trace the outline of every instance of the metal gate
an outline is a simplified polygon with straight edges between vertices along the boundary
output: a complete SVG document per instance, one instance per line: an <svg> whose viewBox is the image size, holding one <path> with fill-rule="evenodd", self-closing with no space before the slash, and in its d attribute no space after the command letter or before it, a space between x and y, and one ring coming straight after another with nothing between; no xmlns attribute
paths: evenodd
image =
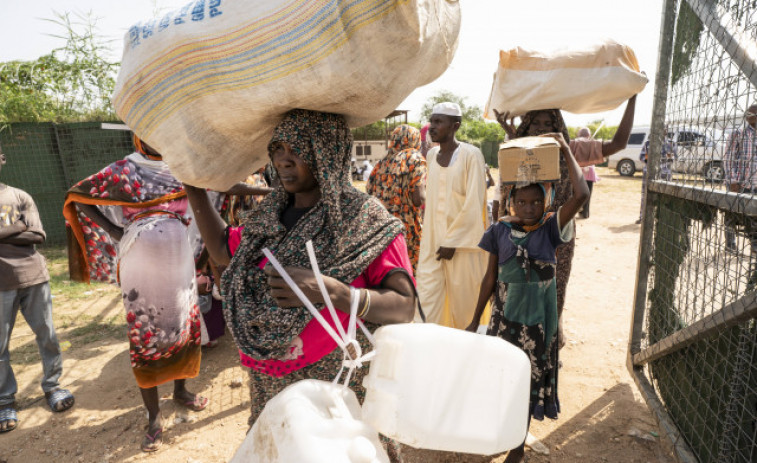
<svg viewBox="0 0 757 463"><path fill-rule="evenodd" d="M757 0L665 0L662 23L649 156L646 205L644 210L633 321L630 334L628 368L681 462L757 462L757 247L757 137L747 118L757 124L757 105L757 91Z"/></svg>

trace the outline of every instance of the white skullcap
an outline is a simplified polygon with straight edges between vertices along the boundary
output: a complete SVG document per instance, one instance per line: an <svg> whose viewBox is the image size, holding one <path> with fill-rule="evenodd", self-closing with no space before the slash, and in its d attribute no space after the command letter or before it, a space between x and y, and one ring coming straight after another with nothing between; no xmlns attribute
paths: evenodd
<svg viewBox="0 0 757 463"><path fill-rule="evenodd" d="M452 116L462 116L462 112L460 107L458 104L451 102L444 102L436 104L433 108L432 114L436 114Z"/></svg>

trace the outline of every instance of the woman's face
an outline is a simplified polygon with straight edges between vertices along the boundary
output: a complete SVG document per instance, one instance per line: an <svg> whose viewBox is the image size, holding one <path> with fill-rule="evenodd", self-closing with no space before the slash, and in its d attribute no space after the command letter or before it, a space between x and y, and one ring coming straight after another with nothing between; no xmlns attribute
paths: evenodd
<svg viewBox="0 0 757 463"><path fill-rule="evenodd" d="M518 189L514 192L513 199L513 206L516 216L523 220L523 225L530 226L539 222L544 214L545 208L544 193L538 185L530 185L530 186Z"/></svg>
<svg viewBox="0 0 757 463"><path fill-rule="evenodd" d="M278 143L271 153L271 158L273 165L284 188L288 193L292 194L312 192L314 190L318 190L318 183L307 164L298 156L292 150L290 145L286 143Z"/></svg>
<svg viewBox="0 0 757 463"><path fill-rule="evenodd" d="M555 131L552 120L549 113L545 111L537 113L535 117L534 116L528 130L527 136L536 136L548 133L556 132Z"/></svg>

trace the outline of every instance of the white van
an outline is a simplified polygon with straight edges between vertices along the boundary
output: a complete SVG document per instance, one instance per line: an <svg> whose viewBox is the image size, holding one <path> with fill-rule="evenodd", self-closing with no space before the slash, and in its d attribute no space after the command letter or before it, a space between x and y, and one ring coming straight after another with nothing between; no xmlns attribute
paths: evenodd
<svg viewBox="0 0 757 463"><path fill-rule="evenodd" d="M633 176L635 172L643 170L644 162L640 160L640 152L649 135L650 130L650 126L642 126L638 127L633 127L626 148L608 157L608 167L612 169L616 169L621 176Z"/></svg>
<svg viewBox="0 0 757 463"><path fill-rule="evenodd" d="M724 178L725 171L722 157L724 152L725 141L719 136L711 136L702 130L685 128L677 130L675 139L676 145L676 156L671 169L675 172L703 176L707 182L721 182ZM712 140L717 137L718 143Z"/></svg>
<svg viewBox="0 0 757 463"><path fill-rule="evenodd" d="M677 128L668 132L668 137L675 148L675 158L672 164L672 172L703 176L707 181L716 182L722 181L724 174L722 158L723 149L706 134L704 130L688 128ZM644 164L640 159L641 148L648 139L650 131L650 126L640 126L633 128L626 148L608 158L608 167L616 169L622 176L633 176L635 172L643 170Z"/></svg>

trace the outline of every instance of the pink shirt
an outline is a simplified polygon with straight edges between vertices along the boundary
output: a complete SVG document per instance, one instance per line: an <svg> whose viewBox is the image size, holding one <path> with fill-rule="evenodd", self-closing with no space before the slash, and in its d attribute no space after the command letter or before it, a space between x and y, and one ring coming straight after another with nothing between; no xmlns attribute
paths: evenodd
<svg viewBox="0 0 757 463"><path fill-rule="evenodd" d="M126 206L123 206L123 215L126 220L131 220L136 215L143 212L151 210L164 210L172 212L182 216L186 214L188 203L187 197L183 197L167 202L145 208L134 208Z"/></svg>
<svg viewBox="0 0 757 463"><path fill-rule="evenodd" d="M290 345L289 353L286 359L279 359L257 360L246 355L240 350L240 360L243 365L271 376L280 377L317 362L337 348L337 344L314 317L305 327L299 336L295 337ZM380 286L383 279L391 270L398 268L404 269L411 277L415 283L404 237L401 232L386 248L350 285L356 288L375 288ZM230 227L228 235L228 247L231 254L235 253L241 241L242 227ZM333 329L337 331L333 320L327 308L323 307L320 313ZM349 314L337 309L336 312L345 331L349 320ZM259 264L259 268L263 268L268 261L265 257Z"/></svg>
<svg viewBox="0 0 757 463"><path fill-rule="evenodd" d="M595 182L599 181L599 177L596 173L594 166L588 166L582 168L585 180L588 182Z"/></svg>

